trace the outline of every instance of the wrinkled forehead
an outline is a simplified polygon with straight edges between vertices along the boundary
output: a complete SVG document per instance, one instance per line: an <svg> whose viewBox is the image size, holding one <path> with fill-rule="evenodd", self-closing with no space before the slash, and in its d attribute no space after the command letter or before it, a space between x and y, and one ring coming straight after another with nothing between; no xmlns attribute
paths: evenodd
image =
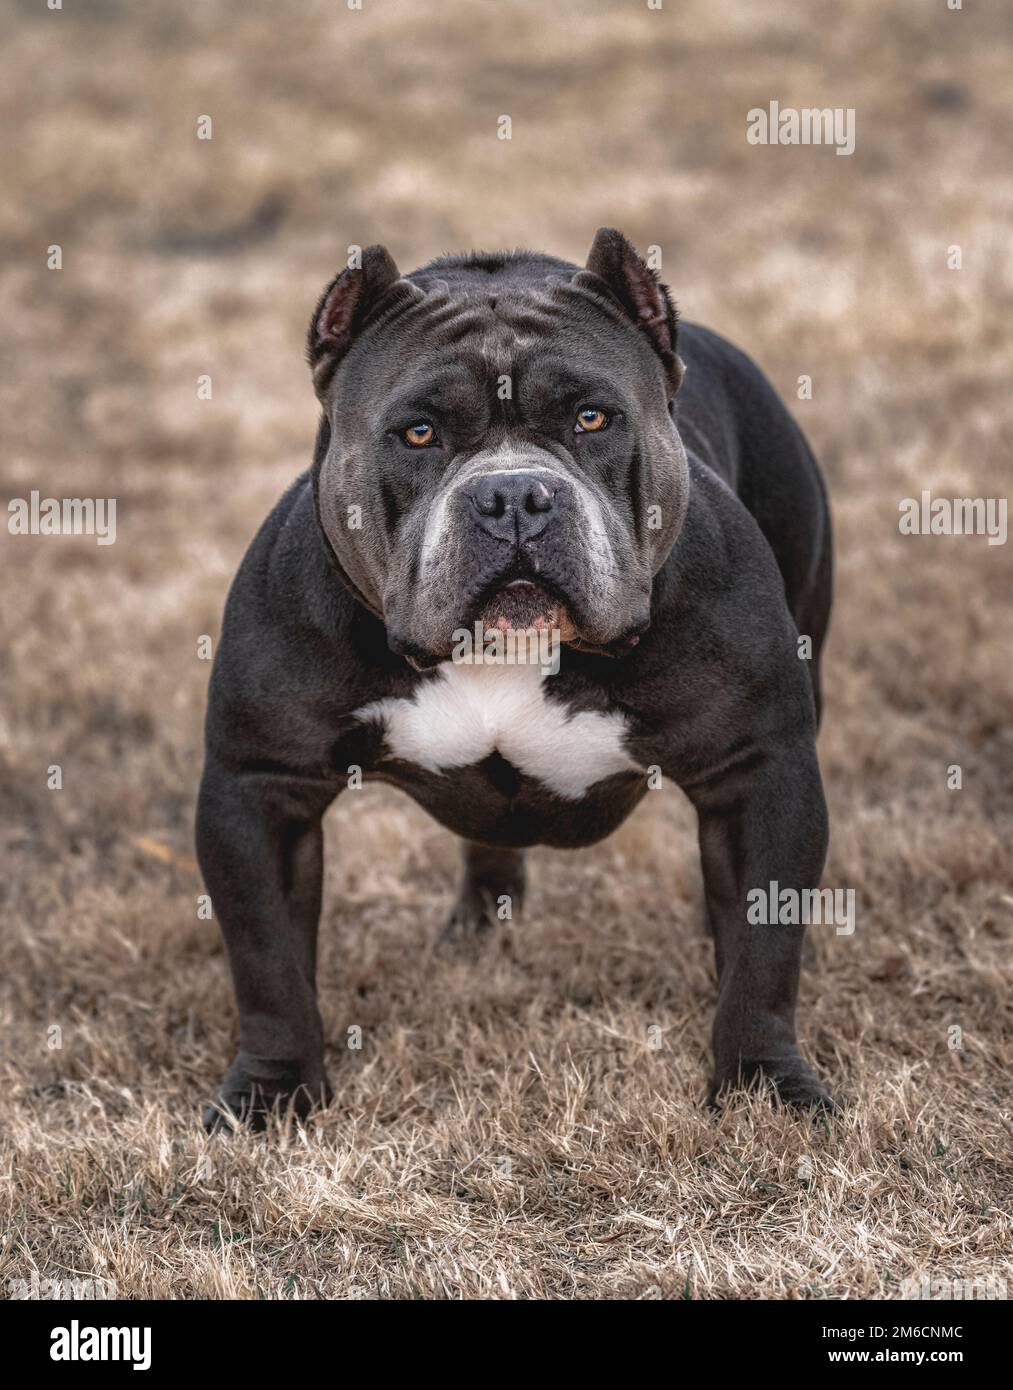
<svg viewBox="0 0 1013 1390"><path fill-rule="evenodd" d="M618 403L634 393L639 346L636 335L589 297L564 285L547 289L457 294L435 289L390 322L379 325L353 351L342 384L343 392L369 398L368 414L376 414L392 402L427 404L446 410L469 406L474 397L551 393L559 395L588 390L610 391Z"/></svg>

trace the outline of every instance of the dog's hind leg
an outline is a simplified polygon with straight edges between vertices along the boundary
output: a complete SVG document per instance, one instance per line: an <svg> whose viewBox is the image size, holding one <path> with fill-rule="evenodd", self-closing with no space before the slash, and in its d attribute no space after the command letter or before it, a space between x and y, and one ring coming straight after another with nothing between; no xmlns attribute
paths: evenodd
<svg viewBox="0 0 1013 1390"><path fill-rule="evenodd" d="M463 873L458 896L440 939L444 943L458 943L477 940L491 932L498 922L515 919L521 912L525 887L524 850L505 847L493 847L466 840L463 845Z"/></svg>
<svg viewBox="0 0 1013 1390"><path fill-rule="evenodd" d="M820 724L822 708L821 658L829 624L832 599L833 569L832 542L828 515L825 519L821 550L811 583L793 605L793 617L800 634L808 635L812 642L812 652L809 666L816 711L817 728Z"/></svg>

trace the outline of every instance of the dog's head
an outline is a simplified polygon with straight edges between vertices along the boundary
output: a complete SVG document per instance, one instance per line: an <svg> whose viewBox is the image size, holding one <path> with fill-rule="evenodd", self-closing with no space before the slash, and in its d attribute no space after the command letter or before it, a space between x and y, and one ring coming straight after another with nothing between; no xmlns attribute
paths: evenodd
<svg viewBox="0 0 1013 1390"><path fill-rule="evenodd" d="M421 667L449 657L456 632L481 620L488 628L552 628L577 647L621 655L649 624L652 584L682 525L688 499L688 464L670 410L683 373L676 345L676 313L664 286L619 232L599 230L583 270L552 258L525 253L447 258L403 278L384 247L370 247L328 286L311 321L307 346L316 390L324 410L314 483L320 522L345 579L385 624L391 647Z"/></svg>

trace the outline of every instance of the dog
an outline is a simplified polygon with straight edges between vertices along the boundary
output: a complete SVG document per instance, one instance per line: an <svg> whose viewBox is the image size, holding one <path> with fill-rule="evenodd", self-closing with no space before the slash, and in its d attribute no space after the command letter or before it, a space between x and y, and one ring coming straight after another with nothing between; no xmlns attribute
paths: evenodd
<svg viewBox="0 0 1013 1390"><path fill-rule="evenodd" d="M667 288L619 231L597 231L584 268L531 251L442 257L403 277L384 246L368 247L328 285L310 321L307 355L321 414L312 467L291 485L252 542L230 590L210 683L197 827L198 858L227 946L239 1012L239 1051L204 1119L209 1130L243 1121L260 1128L280 1105L301 1116L330 1097L315 979L324 811L359 775L397 785L463 841L463 879L448 929L459 937L492 931L504 901L521 912L527 846L588 846L614 831L658 780L676 783L694 804L718 981L710 1101L737 1084L766 1084L787 1105L829 1107L834 1102L796 1045L795 1014L804 927L750 922L746 895L773 882L814 890L824 865L829 827L815 745L820 709L820 661L831 607L832 538L826 491L811 450L783 404L751 359L709 329L679 321ZM549 662L485 660L488 645L513 632L548 641Z"/></svg>

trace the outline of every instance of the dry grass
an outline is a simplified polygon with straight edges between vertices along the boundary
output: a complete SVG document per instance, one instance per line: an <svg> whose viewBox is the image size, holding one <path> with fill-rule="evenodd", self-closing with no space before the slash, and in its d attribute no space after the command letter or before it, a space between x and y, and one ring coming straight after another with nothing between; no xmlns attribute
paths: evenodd
<svg viewBox="0 0 1013 1390"><path fill-rule="evenodd" d="M906 1275L1009 1277L1011 1185L1009 942L1013 924L1009 549L974 538L900 538L897 504L907 494L1003 495L1013 430L1008 124L1013 16L853 0L797 5L696 0L651 13L644 5L367 0L360 14L327 0L283 7L265 3L135 6L108 0L88 8L10 5L1 130L16 196L0 203L5 272L4 493L117 496L119 540L3 538L3 987L0 1074L0 1283L32 1273L102 1275L134 1297L892 1297ZM448 248L524 243L579 258L601 222L665 250L665 273L685 309L746 345L787 395L827 467L838 521L840 569L821 750L834 826L827 883L857 889L860 918L853 938L815 934L801 1008L803 1040L849 1105L842 1118L812 1128L745 1098L716 1120L701 1109L714 987L690 813L679 797L656 798L593 853L534 853L532 910L479 967L440 960L431 949L457 870L453 839L392 791L371 791L331 815L321 983L337 1102L304 1133L208 1144L196 1116L229 1059L236 1020L216 925L198 922L190 842L206 675L196 638L215 633L228 580L261 516L308 458L315 421L300 335L316 293L351 244L384 239L406 267ZM771 100L857 107L858 151L753 149L744 140L745 110ZM64 246L64 271L44 270L45 246ZM214 141L193 138L198 115L214 116ZM813 376L814 400L794 401L798 374ZM513 142L494 139L499 114L513 115ZM946 790L948 764L963 765L963 791ZM202 372L214 377L214 401L194 398ZM945 269L949 244L963 245L964 270ZM46 790L51 763L63 765L64 790Z"/></svg>

